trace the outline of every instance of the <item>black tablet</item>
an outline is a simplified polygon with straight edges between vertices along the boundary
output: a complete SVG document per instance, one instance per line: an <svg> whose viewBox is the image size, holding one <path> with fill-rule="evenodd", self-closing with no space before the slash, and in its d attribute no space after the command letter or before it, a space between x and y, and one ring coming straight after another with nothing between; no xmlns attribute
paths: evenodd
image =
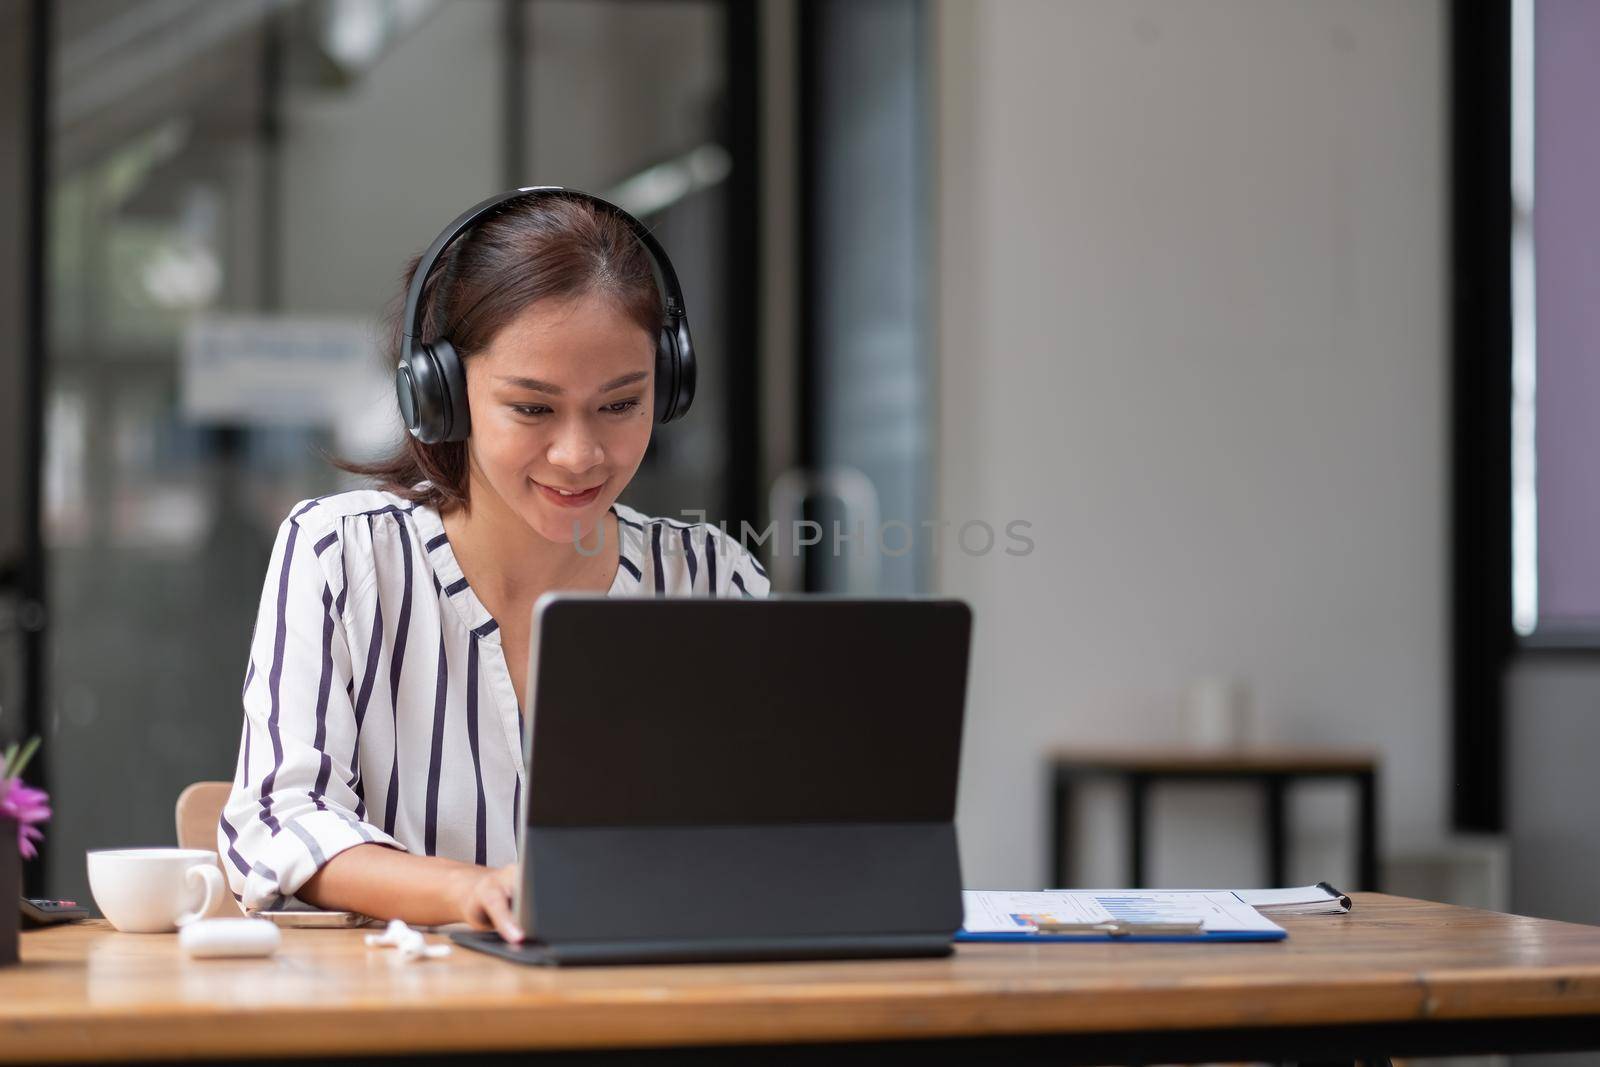
<svg viewBox="0 0 1600 1067"><path fill-rule="evenodd" d="M963 916L954 818L971 625L970 609L959 600L792 597L732 600L549 595L536 606L531 649L520 853L524 869L518 920L536 941L512 947L491 935L461 935L462 943L531 962L595 963L945 954Z"/></svg>

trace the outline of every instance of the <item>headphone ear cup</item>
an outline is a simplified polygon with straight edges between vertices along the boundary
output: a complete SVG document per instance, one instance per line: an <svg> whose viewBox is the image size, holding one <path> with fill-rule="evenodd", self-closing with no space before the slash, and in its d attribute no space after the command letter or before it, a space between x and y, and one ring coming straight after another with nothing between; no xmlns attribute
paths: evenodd
<svg viewBox="0 0 1600 1067"><path fill-rule="evenodd" d="M654 414L656 423L666 423L674 417L675 399L678 387L678 362L675 339L670 331L664 328L658 336L654 388Z"/></svg>
<svg viewBox="0 0 1600 1067"><path fill-rule="evenodd" d="M679 377L677 403L673 418L682 418L687 414L695 395L697 379L697 364L695 352L686 318L679 318L677 330L677 346Z"/></svg>
<svg viewBox="0 0 1600 1067"><path fill-rule="evenodd" d="M408 358L401 361L397 366L395 374L396 399L406 430L421 441L422 429L421 406L419 396L419 386L412 368L412 360Z"/></svg>
<svg viewBox="0 0 1600 1067"><path fill-rule="evenodd" d="M686 323L680 315L675 323L662 330L658 344L655 408L657 422L666 423L682 418L687 412L694 397L696 381L696 369L693 346Z"/></svg>
<svg viewBox="0 0 1600 1067"><path fill-rule="evenodd" d="M414 346L404 357L396 369L396 392L402 418L411 435L424 444L436 444L442 440L445 429L443 409L443 396L435 363L425 346Z"/></svg>
<svg viewBox="0 0 1600 1067"><path fill-rule="evenodd" d="M396 369L396 394L404 424L413 437L425 444L465 440L470 432L470 418L467 406L464 371L459 358L448 341L440 340L431 345L421 345L412 349Z"/></svg>
<svg viewBox="0 0 1600 1067"><path fill-rule="evenodd" d="M442 390L441 410L445 417L445 424L439 441L464 442L470 434L470 416L463 363L450 342L445 339L440 339L425 347L432 358Z"/></svg>

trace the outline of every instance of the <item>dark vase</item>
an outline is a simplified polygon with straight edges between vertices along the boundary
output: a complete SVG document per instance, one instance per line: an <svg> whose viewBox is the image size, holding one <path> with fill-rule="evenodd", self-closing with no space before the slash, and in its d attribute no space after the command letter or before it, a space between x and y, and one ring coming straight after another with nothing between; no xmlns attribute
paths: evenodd
<svg viewBox="0 0 1600 1067"><path fill-rule="evenodd" d="M11 907L9 902L13 895L21 897L21 859L18 847L17 826L13 820L0 817L0 967L18 962L20 909Z"/></svg>

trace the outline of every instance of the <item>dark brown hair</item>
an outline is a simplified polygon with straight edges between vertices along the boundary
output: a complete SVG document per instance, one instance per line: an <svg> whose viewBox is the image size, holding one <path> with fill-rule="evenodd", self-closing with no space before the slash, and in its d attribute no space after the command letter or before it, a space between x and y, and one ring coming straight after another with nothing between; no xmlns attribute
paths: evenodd
<svg viewBox="0 0 1600 1067"><path fill-rule="evenodd" d="M609 298L654 340L663 326L664 314L648 254L623 219L584 200L547 196L510 201L449 247L437 262L424 286L421 340L428 342L445 335L464 361L483 349L502 329L537 301L570 299L595 294ZM373 462L333 461L340 469L372 478L380 488L444 512L468 504L468 466L465 442L423 444L408 433L389 456ZM388 368L396 367L401 355L405 291L421 256L410 259L387 317L385 353Z"/></svg>

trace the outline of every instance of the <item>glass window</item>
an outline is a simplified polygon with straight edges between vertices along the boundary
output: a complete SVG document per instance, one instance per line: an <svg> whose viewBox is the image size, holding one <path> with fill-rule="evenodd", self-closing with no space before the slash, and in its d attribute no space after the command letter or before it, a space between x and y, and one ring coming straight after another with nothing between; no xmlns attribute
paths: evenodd
<svg viewBox="0 0 1600 1067"><path fill-rule="evenodd" d="M583 186L639 210L675 255L703 362L693 418L665 430L628 500L657 514L702 507L716 519L728 495L723 466L728 353L753 359L726 327L728 180L737 150L725 137L727 5L710 1L438 3L427 0L329 0L305 3L60 0L54 10L45 526L50 614L46 753L57 814L49 835L48 893L83 900L83 849L171 842L173 801L187 782L232 776L247 648L275 530L294 502L352 484L323 461L322 450L354 457L389 447L400 431L376 336L404 262L464 207L511 183ZM217 373L242 367L242 355L283 361L266 375Z"/></svg>

